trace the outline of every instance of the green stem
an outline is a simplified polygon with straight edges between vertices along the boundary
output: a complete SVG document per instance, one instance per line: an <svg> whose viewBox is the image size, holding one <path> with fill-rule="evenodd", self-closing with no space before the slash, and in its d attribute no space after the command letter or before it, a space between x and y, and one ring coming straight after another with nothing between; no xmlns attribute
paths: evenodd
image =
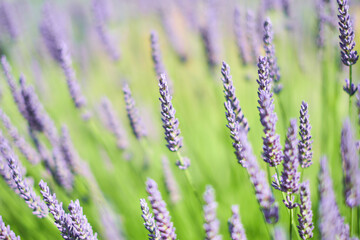
<svg viewBox="0 0 360 240"><path fill-rule="evenodd" d="M357 209L357 216L358 222L357 235L359 238L360 234L360 206L358 206Z"/></svg>
<svg viewBox="0 0 360 240"><path fill-rule="evenodd" d="M287 120L285 108L282 101L281 100L280 96L278 94L276 95L278 100L281 113L281 115L283 127L286 130L287 129L286 118Z"/></svg>
<svg viewBox="0 0 360 240"><path fill-rule="evenodd" d="M352 236L354 232L354 227L353 223L354 225L354 220L353 218L355 214L353 213L354 209L355 208L350 208L350 236Z"/></svg>
<svg viewBox="0 0 360 240"><path fill-rule="evenodd" d="M293 215L292 217L293 213L293 209L290 209L290 219L289 226L290 240L292 240L292 229Z"/></svg>
<svg viewBox="0 0 360 240"><path fill-rule="evenodd" d="M350 89L352 85L352 65L350 65L349 68L349 75ZM349 94L349 116L351 119L351 107L352 109L351 98L352 96Z"/></svg>

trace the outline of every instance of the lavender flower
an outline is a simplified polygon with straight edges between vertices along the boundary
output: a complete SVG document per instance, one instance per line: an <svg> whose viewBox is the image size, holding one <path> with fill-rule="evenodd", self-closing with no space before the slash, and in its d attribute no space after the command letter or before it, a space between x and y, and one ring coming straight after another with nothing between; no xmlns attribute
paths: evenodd
<svg viewBox="0 0 360 240"><path fill-rule="evenodd" d="M104 115L104 120L106 121L106 125L108 128L116 138L117 142L117 145L119 149L126 149L128 145L128 142L125 135L125 131L121 123L117 117L116 118L115 112L112 105L110 101L107 97L103 97L101 101L101 104Z"/></svg>
<svg viewBox="0 0 360 240"><path fill-rule="evenodd" d="M162 239L169 239L174 240L176 239L175 228L172 222L171 221L171 217L166 207L166 203L164 202L158 189L158 187L155 181L151 179L148 179L146 183L146 190L149 196L148 198L152 207L154 214L155 221L159 231Z"/></svg>
<svg viewBox="0 0 360 240"><path fill-rule="evenodd" d="M271 167L275 167L281 163L283 157L282 148L280 143L280 139L279 135L275 133L277 119L277 115L274 111L274 104L273 95L271 92L271 83L269 77L269 68L268 61L266 57L259 57L258 64L258 72L259 78L256 82L259 84L258 93L259 101L258 99L259 106L258 108L260 116L260 121L264 128L265 137L263 137L263 157L264 161L268 163Z"/></svg>
<svg viewBox="0 0 360 240"><path fill-rule="evenodd" d="M135 100L133 99L131 91L128 84L125 81L123 85L123 90L126 107L128 118L129 119L132 130L136 138L139 140L147 135L145 131L141 122L141 118L140 118L138 110L135 105Z"/></svg>
<svg viewBox="0 0 360 240"><path fill-rule="evenodd" d="M311 140L312 137L310 132L311 128L310 121L309 123L308 105L307 103L303 101L301 106L300 113L300 118L299 134L301 139L299 142L298 148L299 152L299 161L302 168L306 168L310 166L312 163L312 155L313 157L312 146L313 140Z"/></svg>
<svg viewBox="0 0 360 240"><path fill-rule="evenodd" d="M12 173L10 169L6 160L1 155L0 158L0 175L11 189L17 194L19 194L20 193L18 189L17 185L12 177Z"/></svg>
<svg viewBox="0 0 360 240"><path fill-rule="evenodd" d="M156 31L152 31L150 36L151 46L151 50L152 58L154 66L155 74L156 72L157 77L160 77L161 74L166 74L165 66L164 66L160 49L158 35Z"/></svg>
<svg viewBox="0 0 360 240"><path fill-rule="evenodd" d="M63 125L61 129L60 145L60 149L63 157L65 161L71 170L73 174L79 173L81 172L80 168L82 167L81 164L81 160L79 155L74 146L70 137L69 131L66 125Z"/></svg>
<svg viewBox="0 0 360 240"><path fill-rule="evenodd" d="M4 111L0 109L0 120L3 124L4 126L7 130L15 145L24 156L31 164L35 165L39 163L40 162L40 158L37 152L28 143L24 138L24 137L20 135L17 129L11 122L9 118Z"/></svg>
<svg viewBox="0 0 360 240"><path fill-rule="evenodd" d="M204 222L204 227L206 234L205 240L218 240L222 239L222 235L218 235L219 231L220 223L216 215L217 203L215 199L215 192L212 186L208 185L203 196L205 203L203 207L205 223Z"/></svg>
<svg viewBox="0 0 360 240"><path fill-rule="evenodd" d="M359 161L359 157L358 152L356 148L356 144L353 136L353 132L351 126L350 120L346 119L343 126L341 137L341 149L344 171L344 181L345 201L348 206L352 208L360 205L360 178Z"/></svg>
<svg viewBox="0 0 360 240"><path fill-rule="evenodd" d="M256 24L255 17L253 11L249 10L247 10L246 17L246 26L247 42L249 43L251 50L252 59L254 63L255 65L256 63L256 61L260 55L259 48L258 37L256 29Z"/></svg>
<svg viewBox="0 0 360 240"><path fill-rule="evenodd" d="M242 25L243 25L241 19L240 8L236 6L234 13L234 30L236 39L236 43L238 50L239 55L242 61L243 66L247 65L252 61L251 56L249 52L247 47L248 45L247 39L245 37L243 30L244 29Z"/></svg>
<svg viewBox="0 0 360 240"><path fill-rule="evenodd" d="M269 66L269 78L274 82L274 86L273 90L275 94L279 94L282 89L282 85L280 83L279 85L280 77L279 68L277 64L277 60L275 54L275 48L273 42L273 33L272 26L271 22L269 18L267 18L264 23L264 38L263 36L264 47Z"/></svg>
<svg viewBox="0 0 360 240"><path fill-rule="evenodd" d="M17 39L19 35L19 30L15 20L17 16L14 16L14 9L12 5L10 5L11 2L2 1L0 4L0 21L1 25L3 25L5 29L11 38L13 40L17 40Z"/></svg>
<svg viewBox="0 0 360 240"><path fill-rule="evenodd" d="M54 164L54 169L52 169L52 173L55 178L56 181L68 191L72 191L74 182L74 176L71 171L69 165L64 158L64 157L61 153L61 149L57 146L53 148L52 153L53 160Z"/></svg>
<svg viewBox="0 0 360 240"><path fill-rule="evenodd" d="M7 227L3 221L2 216L0 216L0 239L13 240L20 240L20 237L16 236L14 232L11 230L9 224Z"/></svg>
<svg viewBox="0 0 360 240"><path fill-rule="evenodd" d="M167 157L163 156L162 161L163 168L164 180L166 188L167 191L170 196L171 202L174 204L178 202L181 198L179 187L173 174L170 167Z"/></svg>
<svg viewBox="0 0 360 240"><path fill-rule="evenodd" d="M222 65L221 72L223 77L221 79L223 83L224 90L225 100L231 103L236 119L243 128L247 131L249 131L249 125L247 120L244 115L240 106L239 100L237 98L235 94L235 88L233 84L232 77L230 74L230 69L229 65L225 62L224 61Z"/></svg>
<svg viewBox="0 0 360 240"><path fill-rule="evenodd" d="M156 226L154 218L150 212L149 208L145 200L146 199L140 199L140 203L142 212L142 215L141 215L144 220L144 225L147 230L150 233L148 234L149 240L161 240L160 233L157 226Z"/></svg>
<svg viewBox="0 0 360 240"><path fill-rule="evenodd" d="M33 214L40 218L46 217L48 213L48 210L46 206L35 193L33 188L29 185L27 181L24 180L22 172L20 167L19 162L15 154L14 154L7 141L4 137L0 131L0 151L2 156L7 162L11 172L12 177L14 180L20 193L20 195L25 201L29 207L33 210Z"/></svg>
<svg viewBox="0 0 360 240"><path fill-rule="evenodd" d="M176 161L175 165L178 166L179 169L181 170L185 170L189 168L191 163L190 159L187 157L183 157L182 160L182 162L179 160Z"/></svg>
<svg viewBox="0 0 360 240"><path fill-rule="evenodd" d="M99 207L99 210L100 218L103 228L103 234L107 240L123 240L125 239L121 228L121 224L119 221L121 220L117 213L113 211L110 207L105 204L105 206L103 207Z"/></svg>
<svg viewBox="0 0 360 240"><path fill-rule="evenodd" d="M354 38L355 36L351 20L348 12L349 10L348 0L337 0L339 15L338 13L339 23L339 30L340 34L339 36L340 40L341 58L342 61L344 65L349 66L350 66L356 63L359 57L358 53L354 50L355 44Z"/></svg>
<svg viewBox="0 0 360 240"><path fill-rule="evenodd" d="M274 232L274 239L279 240L286 240L287 238L283 228L279 227L275 227Z"/></svg>
<svg viewBox="0 0 360 240"><path fill-rule="evenodd" d="M167 142L167 146L170 151L175 152L179 150L182 146L182 137L178 136L180 135L179 122L177 118L175 118L175 110L171 102L172 98L169 91L166 75L161 74L159 79L159 83L160 97L159 99L161 103L161 110L163 125L165 132L165 138Z"/></svg>
<svg viewBox="0 0 360 240"><path fill-rule="evenodd" d="M311 209L311 201L309 185L309 181L305 181L307 182L302 183L300 187L300 202L299 206L300 210L300 214L298 214L298 223L299 221L298 229L300 237L304 240L309 239L313 237L313 231L314 227L312 219L313 217L313 213Z"/></svg>
<svg viewBox="0 0 360 240"><path fill-rule="evenodd" d="M322 0L317 0L316 3L316 4L317 24L317 45L319 48L323 48L324 47L325 35L325 31L324 31L326 20L324 5L324 1Z"/></svg>
<svg viewBox="0 0 360 240"><path fill-rule="evenodd" d="M349 96L352 96L357 92L358 88L354 83L350 83L349 79L345 79L345 85L343 86L343 90L347 93L348 93Z"/></svg>
<svg viewBox="0 0 360 240"><path fill-rule="evenodd" d="M242 146L241 151L244 161L243 165L247 170L251 181L253 185L255 190L255 194L261 209L262 210L266 220L269 223L277 223L279 215L278 210L278 206L275 200L269 185L267 181L265 172L261 170L257 163L256 158L253 153L252 147L248 141L246 133L243 131L239 131L238 136Z"/></svg>
<svg viewBox="0 0 360 240"><path fill-rule="evenodd" d="M320 161L319 186L320 197L319 206L319 226L321 235L321 239L327 240L331 240L335 238L342 239L349 239L349 226L344 223L344 218L340 214L340 212L336 200L332 182L328 168L328 165L326 157L323 157Z"/></svg>
<svg viewBox="0 0 360 240"><path fill-rule="evenodd" d="M228 221L230 236L232 240L245 240L247 239L245 233L245 231L241 222L240 217L239 210L239 206L237 205L233 205L231 208L232 212L232 216Z"/></svg>

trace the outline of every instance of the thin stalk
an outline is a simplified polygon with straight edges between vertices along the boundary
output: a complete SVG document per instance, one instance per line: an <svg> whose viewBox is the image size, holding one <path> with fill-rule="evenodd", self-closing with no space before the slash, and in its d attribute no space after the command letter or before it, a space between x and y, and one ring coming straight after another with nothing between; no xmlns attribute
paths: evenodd
<svg viewBox="0 0 360 240"><path fill-rule="evenodd" d="M292 217L293 213L293 209L290 209L290 219L289 226L290 240L292 240L292 226L293 218L292 220L293 216Z"/></svg>
<svg viewBox="0 0 360 240"><path fill-rule="evenodd" d="M270 167L268 163L267 165L267 169L268 181L271 186L271 180L270 171ZM272 188L271 189L272 191Z"/></svg>
<svg viewBox="0 0 360 240"><path fill-rule="evenodd" d="M280 94L275 95L277 96L277 100L278 100L281 113L282 123L284 129L287 129L286 121L287 117L286 116L286 112L282 101L279 95Z"/></svg>
<svg viewBox="0 0 360 240"><path fill-rule="evenodd" d="M351 237L354 233L354 225L353 225L355 221L354 220L353 218L355 214L354 214L353 210L354 212L354 208L350 208L350 235Z"/></svg>
<svg viewBox="0 0 360 240"><path fill-rule="evenodd" d="M357 209L357 213L358 225L357 232L357 236L360 236L360 206L358 206Z"/></svg>
<svg viewBox="0 0 360 240"><path fill-rule="evenodd" d="M301 184L303 182L304 168L301 168L300 182Z"/></svg>
<svg viewBox="0 0 360 240"><path fill-rule="evenodd" d="M349 68L349 76L350 88L352 85L352 65L350 65ZM349 94L349 116L351 119L351 107L352 109L351 98L352 96Z"/></svg>

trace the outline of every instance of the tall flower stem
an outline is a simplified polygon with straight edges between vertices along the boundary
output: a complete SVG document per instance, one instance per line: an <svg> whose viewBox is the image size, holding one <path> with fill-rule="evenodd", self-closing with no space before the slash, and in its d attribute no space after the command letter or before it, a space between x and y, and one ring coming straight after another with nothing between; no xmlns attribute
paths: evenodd
<svg viewBox="0 0 360 240"><path fill-rule="evenodd" d="M294 239L292 237L292 226L293 218L292 220L293 216L293 209L290 209L290 217L289 228L290 240Z"/></svg>
<svg viewBox="0 0 360 240"><path fill-rule="evenodd" d="M354 225L353 225L354 223L353 218L355 214L353 213L354 209L354 208L350 208L349 211L350 209L350 229L349 233L350 231L350 236L353 235L354 231Z"/></svg>
<svg viewBox="0 0 360 240"><path fill-rule="evenodd" d="M350 86L352 86L352 65L350 65L349 68L349 78ZM351 119L351 107L352 109L351 104L351 99L352 95L349 94L349 116Z"/></svg>

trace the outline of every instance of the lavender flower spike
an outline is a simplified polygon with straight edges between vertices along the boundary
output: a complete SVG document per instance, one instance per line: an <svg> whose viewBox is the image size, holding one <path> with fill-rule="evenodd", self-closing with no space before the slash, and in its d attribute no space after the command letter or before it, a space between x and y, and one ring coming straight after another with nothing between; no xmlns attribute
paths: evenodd
<svg viewBox="0 0 360 240"><path fill-rule="evenodd" d="M20 240L20 237L16 236L15 233L11 230L9 224L7 227L3 221L2 216L0 216L0 239L11 240Z"/></svg>
<svg viewBox="0 0 360 240"><path fill-rule="evenodd" d="M178 202L181 198L179 187L173 174L171 170L169 162L167 158L168 157L163 156L162 161L164 177L164 181L166 186L167 191L170 196L171 202L174 204Z"/></svg>
<svg viewBox="0 0 360 240"><path fill-rule="evenodd" d="M237 98L235 94L235 88L233 84L232 77L230 74L230 69L229 65L225 62L223 62L222 65L221 72L223 77L221 79L223 83L224 90L225 100L230 102L234 111L236 118L236 119L246 131L249 131L249 125L247 120L244 115L240 106L239 100Z"/></svg>
<svg viewBox="0 0 360 240"><path fill-rule="evenodd" d="M341 59L344 65L349 66L354 65L357 61L359 57L358 53L354 50L355 46L355 42L354 40L355 36L352 24L352 20L351 20L348 12L349 10L348 0L337 0L339 13L338 15L339 23L338 21L340 34L339 37L340 39Z"/></svg>
<svg viewBox="0 0 360 240"><path fill-rule="evenodd" d="M131 91L129 86L125 81L123 84L124 101L125 100L126 107L128 118L129 119L132 130L136 138L139 140L147 135L145 130L144 130L138 110L135 105L135 100L133 99Z"/></svg>
<svg viewBox="0 0 360 240"><path fill-rule="evenodd" d="M182 146L182 137L178 136L180 135L179 122L177 118L175 118L175 110L171 102L172 98L169 91L167 79L165 74L161 74L159 80L159 85L160 97L159 99L161 103L161 110L163 125L165 132L165 138L167 142L167 146L170 151L175 152L179 150Z"/></svg>
<svg viewBox="0 0 360 240"><path fill-rule="evenodd" d="M279 85L280 77L279 68L277 64L277 60L275 54L275 48L273 42L273 33L272 26L271 22L269 18L267 18L264 23L264 38L263 36L264 47L268 61L269 67L269 75L270 79L274 82L274 86L273 90L275 94L279 94L282 89L282 87L280 83Z"/></svg>
<svg viewBox="0 0 360 240"><path fill-rule="evenodd" d="M64 124L61 129L60 145L60 149L63 157L65 161L73 173L76 174L80 173L83 170L79 169L82 168L81 164L81 160L79 155L74 146L70 137L69 131L66 125Z"/></svg>
<svg viewBox="0 0 360 240"><path fill-rule="evenodd" d="M142 212L142 215L141 215L144 220L144 224L146 229L148 230L149 234L148 233L149 240L161 240L160 233L157 226L156 226L154 218L150 212L150 211L145 199L140 199L140 203Z"/></svg>
<svg viewBox="0 0 360 240"><path fill-rule="evenodd" d="M240 217L239 210L239 206L237 205L233 205L231 208L232 212L232 216L228 221L230 236L232 240L247 240L245 233L245 231L241 222Z"/></svg>
<svg viewBox="0 0 360 240"><path fill-rule="evenodd" d="M349 79L346 78L345 81L345 85L343 86L343 90L347 93L348 93L349 96L352 96L357 92L358 88L354 83L350 83Z"/></svg>
<svg viewBox="0 0 360 240"><path fill-rule="evenodd" d="M206 234L205 240L218 240L222 239L221 235L218 235L219 231L220 223L216 215L217 203L215 199L215 192L212 186L208 185L203 196L204 197L205 205L203 206L204 216L205 220L204 227Z"/></svg>
<svg viewBox="0 0 360 240"><path fill-rule="evenodd" d="M313 213L311 207L312 206L311 201L309 185L309 181L305 181L307 182L302 183L300 187L300 202L299 206L300 210L300 214L298 214L298 223L299 221L298 229L300 237L304 240L309 239L313 237L313 231L314 227L312 219L313 219Z"/></svg>
<svg viewBox="0 0 360 240"><path fill-rule="evenodd" d="M258 57L259 55L260 57L259 49L259 45L257 32L256 27L256 22L254 14L254 12L250 10L247 10L246 17L246 26L247 42L249 43L251 50L252 59L255 65Z"/></svg>
<svg viewBox="0 0 360 240"><path fill-rule="evenodd" d="M166 203L163 200L160 192L158 189L157 183L153 180L152 179L148 179L146 183L146 190L149 196L148 198L152 207L154 214L155 221L159 231L160 231L161 238L164 239L174 240L176 239L175 228L172 222L171 221L171 217L166 207Z"/></svg>
<svg viewBox="0 0 360 240"><path fill-rule="evenodd" d="M248 65L252 60L251 61L251 57L247 47L248 43L243 31L244 27L243 29L241 18L240 9L239 7L236 7L234 13L234 30L236 38L236 42L239 54L240 57L243 65L244 66Z"/></svg>
<svg viewBox="0 0 360 240"><path fill-rule="evenodd" d="M299 162L302 168L306 168L310 166L312 163L312 155L313 157L312 146L313 140L311 140L312 137L310 132L311 130L311 126L309 120L308 108L308 104L307 103L303 101L301 106L300 113L300 118L299 134L301 139L300 139L298 147L299 151Z"/></svg>
<svg viewBox="0 0 360 240"><path fill-rule="evenodd" d="M356 146L350 121L349 119L346 119L343 126L341 137L341 149L344 171L344 181L345 201L348 206L352 208L360 205L360 178L359 159L359 155Z"/></svg>
<svg viewBox="0 0 360 240"><path fill-rule="evenodd" d="M10 147L9 144L0 131L0 151L2 156L7 162L14 180L20 193L20 195L25 201L29 207L33 210L33 214L40 218L46 217L48 213L48 209L46 205L40 199L36 194L33 188L28 183L24 178L17 158Z"/></svg>
<svg viewBox="0 0 360 240"><path fill-rule="evenodd" d="M326 157L323 157L320 162L319 185L320 198L319 203L319 226L321 235L321 239L327 240L340 239L349 239L349 225L344 223L344 219L340 214L340 212L336 200L332 182L329 171Z"/></svg>
<svg viewBox="0 0 360 240"><path fill-rule="evenodd" d="M152 31L150 36L151 46L152 59L153 61L155 73L156 73L157 77L160 77L160 75L166 73L166 71L163 63L160 49L159 44L158 35L156 31Z"/></svg>
<svg viewBox="0 0 360 240"><path fill-rule="evenodd" d="M258 74L259 78L256 82L259 84L258 93L259 101L258 99L259 106L258 108L260 116L260 121L264 128L265 137L263 137L263 157L264 161L268 163L272 168L280 164L283 158L282 148L280 142L280 138L278 134L276 134L276 128L277 116L274 110L274 102L273 95L271 92L271 82L269 78L269 68L268 61L266 57L259 57L258 64Z"/></svg>

